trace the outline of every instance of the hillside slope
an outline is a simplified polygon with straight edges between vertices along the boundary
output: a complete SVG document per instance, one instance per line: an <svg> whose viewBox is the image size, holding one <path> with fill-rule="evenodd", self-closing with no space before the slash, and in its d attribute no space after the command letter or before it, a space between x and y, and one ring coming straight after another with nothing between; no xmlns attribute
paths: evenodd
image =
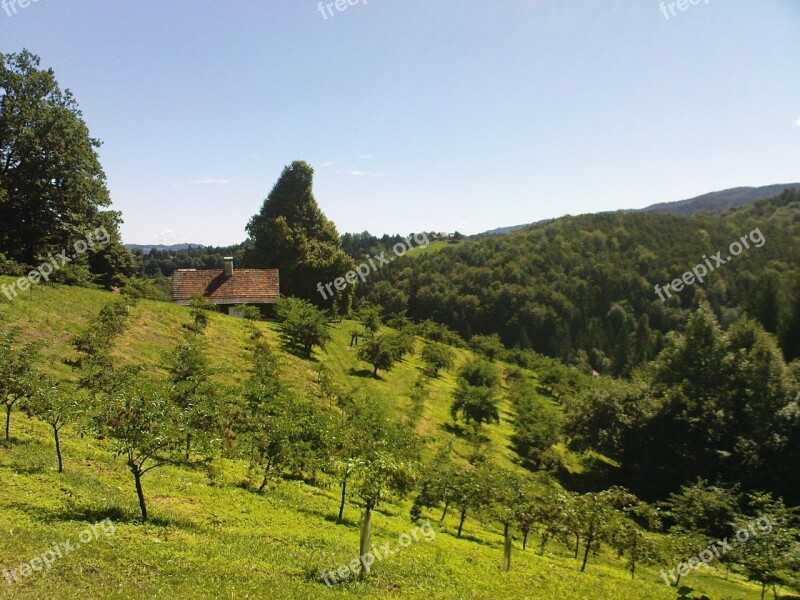
<svg viewBox="0 0 800 600"><path fill-rule="evenodd" d="M468 518L463 539L455 538L456 514L439 523L439 512L425 511L436 534L400 549L402 536L413 532L408 501L381 504L374 525L374 543L397 551L375 564L375 576L364 582L351 580L328 589L320 574L348 563L358 554L358 504L347 505L344 524L335 524L338 490L288 480L260 495L247 487L247 464L235 461L216 461L212 469L166 467L147 474L146 489L154 519L144 525L138 519L131 479L121 459L112 457L107 443L68 427L64 431L65 473L55 473L52 446L46 426L15 413L12 422L13 443L0 447L0 570L16 568L61 541L76 544L73 552L53 562L51 569L31 572L13 585L3 580L0 597L17 598L318 598L417 598L674 599L675 592L663 584L656 569L642 567L633 581L620 560L604 550L582 575L570 549L552 542L541 557L533 539L524 553L516 540L512 571L501 572L502 540L498 526ZM39 366L61 380L75 377L63 360L72 356L67 342L112 296L104 292L64 287L38 288L11 303L0 304L0 328L21 327L23 337L48 342ZM376 402L387 403L400 418L407 408L409 384L416 378L419 364L414 356L377 380L363 375L364 365L355 359L346 322L333 327L333 342L310 362L278 350L282 373L294 389L315 394L316 368L324 362L342 384L361 388ZM117 363L142 362L155 367L162 353L180 337L181 324L189 321L187 308L142 300L114 350ZM214 313L206 330L220 382L241 381L247 370L248 329L245 322ZM735 575L723 579L714 568L694 574L683 581L716 598L758 598L758 590ZM418 429L430 440L446 437L451 374L436 382ZM513 469L508 406L504 405L501 425L490 427L492 459ZM104 518L112 522L81 545L78 537ZM274 324L258 325L275 349L280 348ZM455 439L457 451L466 452L462 442ZM469 354L459 349L459 361Z"/></svg>
<svg viewBox="0 0 800 600"><path fill-rule="evenodd" d="M651 205L641 210L651 212L689 216L701 211L714 212L718 213L728 209L735 208L777 195L788 189L800 190L800 183L791 183L787 184L778 184L756 187L739 187L708 193L688 199L672 202L667 202Z"/></svg>
<svg viewBox="0 0 800 600"><path fill-rule="evenodd" d="M691 217L643 212L609 213L562 218L548 224L500 236L485 237L450 246L433 255L422 255L373 274L358 293L389 312L406 312L414 320L433 319L458 331L466 340L476 334L498 334L508 347L518 346L567 361L579 362L601 373L626 374L661 349L665 334L676 329L700 299L707 299L727 324L739 313L746 313L759 320L766 330L777 335L787 361L800 356L800 191L793 191L718 215L701 213ZM668 298L657 291L700 263L707 276ZM752 236L746 249L740 242L742 236ZM710 262L718 251L721 264Z"/></svg>

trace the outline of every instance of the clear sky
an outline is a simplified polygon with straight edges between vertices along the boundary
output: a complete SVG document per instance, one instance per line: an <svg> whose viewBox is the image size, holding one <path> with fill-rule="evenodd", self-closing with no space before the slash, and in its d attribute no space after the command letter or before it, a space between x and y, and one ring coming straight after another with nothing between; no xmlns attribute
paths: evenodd
<svg viewBox="0 0 800 600"><path fill-rule="evenodd" d="M341 232L404 233L422 230L475 232L557 216L645 206L736 186L800 181L800 2L796 0L699 0L698 4L663 3L653 0L367 0L328 11L315 0L39 0L22 9L17 1L16 14L0 9L0 53L31 49L77 97L92 134L104 142L100 152L115 207L124 213L123 237L127 243L238 243L245 238L244 226L269 192L285 164L300 158L315 166L315 198Z"/></svg>

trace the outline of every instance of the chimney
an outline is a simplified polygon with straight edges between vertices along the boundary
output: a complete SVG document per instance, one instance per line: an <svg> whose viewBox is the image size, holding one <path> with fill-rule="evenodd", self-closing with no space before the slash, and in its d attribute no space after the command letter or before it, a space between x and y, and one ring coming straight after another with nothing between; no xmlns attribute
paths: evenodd
<svg viewBox="0 0 800 600"><path fill-rule="evenodd" d="M234 273L233 262L233 257L224 257L224 272L226 277L232 277Z"/></svg>

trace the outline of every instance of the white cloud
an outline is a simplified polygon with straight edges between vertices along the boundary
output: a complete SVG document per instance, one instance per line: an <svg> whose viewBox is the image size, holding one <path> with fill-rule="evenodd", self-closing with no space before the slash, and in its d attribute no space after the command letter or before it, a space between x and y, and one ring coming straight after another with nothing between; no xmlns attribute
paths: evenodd
<svg viewBox="0 0 800 600"><path fill-rule="evenodd" d="M368 172L353 168L347 173L352 176L363 177L381 177L384 175L380 173Z"/></svg>
<svg viewBox="0 0 800 600"><path fill-rule="evenodd" d="M171 229L166 229L158 233L153 235L153 239L154 243L159 244L163 244L167 245L171 244L175 242L177 238L173 230Z"/></svg>
<svg viewBox="0 0 800 600"><path fill-rule="evenodd" d="M364 155L360 155L356 158L361 159L372 159L373 157L372 155L366 154Z"/></svg>

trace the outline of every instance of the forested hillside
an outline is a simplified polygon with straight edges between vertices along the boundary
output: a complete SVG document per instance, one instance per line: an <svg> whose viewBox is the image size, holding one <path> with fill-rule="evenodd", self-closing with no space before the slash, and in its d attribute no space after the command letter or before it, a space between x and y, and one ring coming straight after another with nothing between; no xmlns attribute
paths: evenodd
<svg viewBox="0 0 800 600"><path fill-rule="evenodd" d="M643 361L653 358L663 346L665 334L677 328L700 298L706 299L724 326L731 323L739 313L749 314L777 336L787 361L800 356L800 192L790 190L778 196L716 216L704 214L688 217L642 213L608 213L570 217L502 236L470 240L432 255L419 256L373 275L358 293L390 313L404 310L415 320L433 319L454 329L467 339L476 334L499 334L505 346L527 348L603 373L626 374ZM671 282L718 252L732 259L710 271L702 283L696 282L662 301L654 288ZM766 241L730 257L729 244L757 229Z"/></svg>
<svg viewBox="0 0 800 600"><path fill-rule="evenodd" d="M705 211L719 213L728 209L752 203L756 201L780 194L787 189L800 189L800 182L791 184L778 184L756 187L746 187L734 188L705 194L689 199L673 202L658 203L647 207L641 210L649 212L665 213L689 216L700 211Z"/></svg>

